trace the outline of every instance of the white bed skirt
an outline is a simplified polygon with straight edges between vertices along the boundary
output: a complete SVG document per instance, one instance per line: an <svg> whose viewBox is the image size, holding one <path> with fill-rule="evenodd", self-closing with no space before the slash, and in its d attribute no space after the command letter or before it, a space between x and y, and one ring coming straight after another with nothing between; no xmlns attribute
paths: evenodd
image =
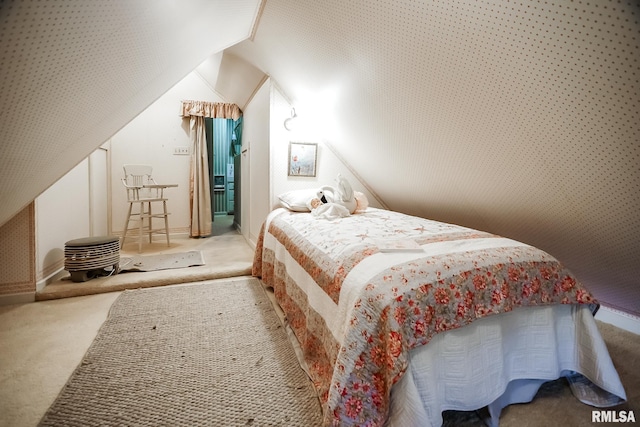
<svg viewBox="0 0 640 427"><path fill-rule="evenodd" d="M429 344L412 350L408 370L392 390L390 415L386 425L395 427L442 426L442 412L446 410L470 411L488 406L492 419L487 421L497 427L501 409L510 404L530 402L544 382L579 373L590 380L586 386L598 385L586 393L573 389L574 394L585 403L599 407L612 406L626 400L626 394L592 315L587 306L557 305L559 306L524 307L505 314L480 319L467 326L435 336Z"/></svg>

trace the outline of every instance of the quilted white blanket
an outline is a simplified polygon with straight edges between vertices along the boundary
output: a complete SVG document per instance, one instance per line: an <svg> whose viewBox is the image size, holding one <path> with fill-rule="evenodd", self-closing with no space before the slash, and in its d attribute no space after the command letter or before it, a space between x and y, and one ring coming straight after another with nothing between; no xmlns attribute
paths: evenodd
<svg viewBox="0 0 640 427"><path fill-rule="evenodd" d="M499 366L465 358L447 364L446 373L461 380L456 387L432 386L441 383L423 372L420 351L431 348L433 339L485 323L518 313L530 306L549 308L544 316L530 312L527 322L546 317L545 324L556 326L556 306L576 307L575 313L585 313L576 306L594 301L590 295L560 263L548 254L526 244L475 230L378 209L370 208L364 213L328 221L306 213L294 213L281 209L272 212L266 220L257 245L253 274L272 287L301 345L311 375L323 401L325 425L381 425L387 420L405 425L413 417L421 425L439 425L443 409L475 409L490 404L496 421L502 406L523 398L519 378L550 380L573 370L608 378L598 385L625 399L624 392L604 346L575 362L558 365L558 369L541 369L539 360L556 357L565 347L540 347L541 359L521 359L527 369L514 368L513 361L501 361L508 367L478 401L469 398L457 389L472 390L476 374L469 375L471 366L486 374L498 372ZM526 342L551 342L555 332L548 327L532 331L514 328L514 336L530 334ZM395 396L403 394L403 400L419 402L415 410L395 411L390 398L393 384ZM488 355L495 350L491 343L480 343L478 349ZM594 354L598 365L586 370L585 364ZM563 322L578 330L577 323L565 314ZM505 335L506 344L519 343L518 339ZM436 388L438 397L435 401L428 394ZM519 371L528 372L526 377L517 375ZM483 335L472 333L477 340ZM457 402L465 402L463 408Z"/></svg>

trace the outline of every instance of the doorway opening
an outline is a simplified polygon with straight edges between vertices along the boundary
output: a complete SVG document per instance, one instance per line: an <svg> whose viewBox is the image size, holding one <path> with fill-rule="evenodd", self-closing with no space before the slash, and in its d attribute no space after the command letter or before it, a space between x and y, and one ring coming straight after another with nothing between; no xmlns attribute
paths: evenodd
<svg viewBox="0 0 640 427"><path fill-rule="evenodd" d="M239 225L239 204L237 203L239 190L239 175L235 169L239 166L239 155L236 154L234 145L236 138L234 131L235 122L231 119L211 118L205 118L205 124L209 169L212 220L212 235L216 236L236 231L237 225Z"/></svg>

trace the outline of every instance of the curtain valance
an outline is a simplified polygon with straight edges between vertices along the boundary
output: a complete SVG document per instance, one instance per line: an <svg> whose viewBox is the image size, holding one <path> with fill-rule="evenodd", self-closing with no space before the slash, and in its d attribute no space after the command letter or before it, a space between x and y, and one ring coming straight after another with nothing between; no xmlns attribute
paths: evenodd
<svg viewBox="0 0 640 427"><path fill-rule="evenodd" d="M242 112L236 104L228 103L222 103L188 100L182 100L180 116L184 117L197 116L201 117L218 118L223 118L237 120L242 116Z"/></svg>

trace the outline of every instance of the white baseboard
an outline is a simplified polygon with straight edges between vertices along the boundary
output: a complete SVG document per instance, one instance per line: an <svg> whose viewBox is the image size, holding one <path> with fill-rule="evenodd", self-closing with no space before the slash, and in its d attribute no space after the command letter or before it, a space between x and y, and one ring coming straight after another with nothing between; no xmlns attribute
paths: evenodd
<svg viewBox="0 0 640 427"><path fill-rule="evenodd" d="M3 306L17 304L30 303L35 301L35 292L24 293L3 295L0 296L0 306Z"/></svg>
<svg viewBox="0 0 640 427"><path fill-rule="evenodd" d="M66 276L70 274L62 267L56 271L45 278L36 282L36 292L43 290L45 286Z"/></svg>
<svg viewBox="0 0 640 427"><path fill-rule="evenodd" d="M640 318L630 314L605 306L601 306L596 314L595 318L600 321L611 324L615 326L633 333L640 335Z"/></svg>

